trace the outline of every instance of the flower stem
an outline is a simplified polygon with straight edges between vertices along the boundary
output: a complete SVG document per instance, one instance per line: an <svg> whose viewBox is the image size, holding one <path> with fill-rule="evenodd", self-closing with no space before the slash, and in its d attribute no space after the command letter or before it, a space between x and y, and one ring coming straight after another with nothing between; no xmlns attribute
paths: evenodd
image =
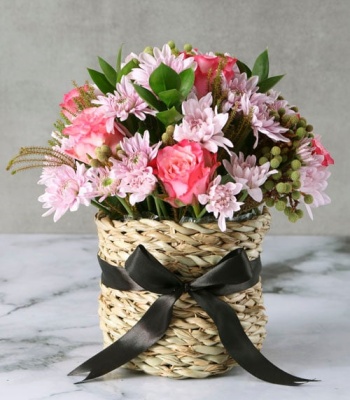
<svg viewBox="0 0 350 400"><path fill-rule="evenodd" d="M127 212L129 216L134 217L134 214L130 206L126 200L120 197L118 197L118 199L123 206Z"/></svg>
<svg viewBox="0 0 350 400"><path fill-rule="evenodd" d="M156 196L153 196L156 207L158 217L159 217L160 220L162 216L161 204L160 203L159 197L158 199Z"/></svg>
<svg viewBox="0 0 350 400"><path fill-rule="evenodd" d="M201 215L203 210L201 210L199 205L198 203L194 203L192 206L196 219L199 219Z"/></svg>
<svg viewBox="0 0 350 400"><path fill-rule="evenodd" d="M91 204L98 208L100 210L104 212L105 213L110 214L110 210L102 205L101 203L95 200L91 200Z"/></svg>

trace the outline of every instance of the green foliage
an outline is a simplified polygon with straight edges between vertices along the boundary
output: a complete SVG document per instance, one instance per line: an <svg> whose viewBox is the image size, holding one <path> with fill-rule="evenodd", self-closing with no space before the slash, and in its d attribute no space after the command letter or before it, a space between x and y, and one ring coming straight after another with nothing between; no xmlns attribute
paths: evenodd
<svg viewBox="0 0 350 400"><path fill-rule="evenodd" d="M114 92L115 88L108 80L104 74L98 71L91 69L88 68L88 71L92 80L101 91L102 93L106 94L112 92Z"/></svg>
<svg viewBox="0 0 350 400"><path fill-rule="evenodd" d="M102 70L106 78L110 84L114 87L116 86L117 80L117 73L115 69L107 62L100 57L98 57L99 63Z"/></svg>
<svg viewBox="0 0 350 400"><path fill-rule="evenodd" d="M253 66L252 70L244 63L238 59L236 63L241 73L246 73L248 78L252 76L259 76L258 84L259 88L259 92L265 93L278 83L285 75L280 75L269 77L269 58L268 51L266 48L257 58Z"/></svg>

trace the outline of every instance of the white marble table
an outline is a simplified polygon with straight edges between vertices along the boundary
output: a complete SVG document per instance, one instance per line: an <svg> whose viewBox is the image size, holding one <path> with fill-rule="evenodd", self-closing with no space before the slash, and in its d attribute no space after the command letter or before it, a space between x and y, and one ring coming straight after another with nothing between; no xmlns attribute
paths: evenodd
<svg viewBox="0 0 350 400"><path fill-rule="evenodd" d="M259 381L238 367L223 376L201 380L187 380L177 381L118 369L99 380L75 386L78 377L68 377L67 373L101 349L101 334L98 327L97 306L99 271L96 259L96 237L67 235L0 235L0 399L19 400L59 399L85 400L108 399L168 400L177 399L256 399L261 400L350 399L350 289L350 238L312 237L268 237L265 243L263 257L265 302L269 319L263 353L274 363L287 371L303 377L320 379L321 381L297 387L278 386Z"/></svg>

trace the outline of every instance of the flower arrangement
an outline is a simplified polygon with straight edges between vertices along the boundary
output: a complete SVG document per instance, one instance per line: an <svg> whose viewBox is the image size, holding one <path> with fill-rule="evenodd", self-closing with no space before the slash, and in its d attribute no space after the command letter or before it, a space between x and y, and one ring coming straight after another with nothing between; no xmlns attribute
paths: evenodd
<svg viewBox="0 0 350 400"><path fill-rule="evenodd" d="M269 59L267 50L260 54L251 69L241 61L227 54L202 53L188 44L180 52L172 41L160 48L147 48L138 55L131 53L122 62L122 51L118 52L116 69L100 57L99 62L102 72L88 69L93 83L78 84L62 98L60 118L57 122L48 147L24 147L10 162L8 167L13 173L33 167L43 167L39 183L45 186L45 193L38 198L48 210L44 216L54 213L54 222L68 211L76 211L80 206L93 204L114 219L146 217L182 221L187 218L199 219L211 217L217 219L221 230L225 231L227 218L239 218L249 213L257 213L260 206L265 205L284 212L292 223L303 217L302 204L312 218L311 208L327 204L330 200L325 191L333 160L310 125L297 109L272 88L283 76L269 76Z"/></svg>

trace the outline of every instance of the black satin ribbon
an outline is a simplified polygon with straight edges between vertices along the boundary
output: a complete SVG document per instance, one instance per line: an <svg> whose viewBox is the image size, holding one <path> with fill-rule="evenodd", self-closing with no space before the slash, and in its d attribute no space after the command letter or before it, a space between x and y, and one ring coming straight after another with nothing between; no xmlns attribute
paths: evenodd
<svg viewBox="0 0 350 400"><path fill-rule="evenodd" d="M140 244L125 262L125 269L113 266L98 257L102 272L101 282L108 287L120 290L147 290L161 295L150 307L141 319L121 338L73 370L69 375L79 375L83 373L89 373L81 383L101 376L121 366L146 350L162 338L170 323L174 304L183 293L189 293L213 320L217 327L222 344L233 359L249 373L262 380L276 384L295 386L312 380L297 377L283 371L266 359L255 347L245 333L235 311L217 296L227 295L245 290L255 285L259 280L261 268L260 258L250 261L243 249L236 249L223 258L215 267L200 277L189 283L184 283L174 274L169 271Z"/></svg>

